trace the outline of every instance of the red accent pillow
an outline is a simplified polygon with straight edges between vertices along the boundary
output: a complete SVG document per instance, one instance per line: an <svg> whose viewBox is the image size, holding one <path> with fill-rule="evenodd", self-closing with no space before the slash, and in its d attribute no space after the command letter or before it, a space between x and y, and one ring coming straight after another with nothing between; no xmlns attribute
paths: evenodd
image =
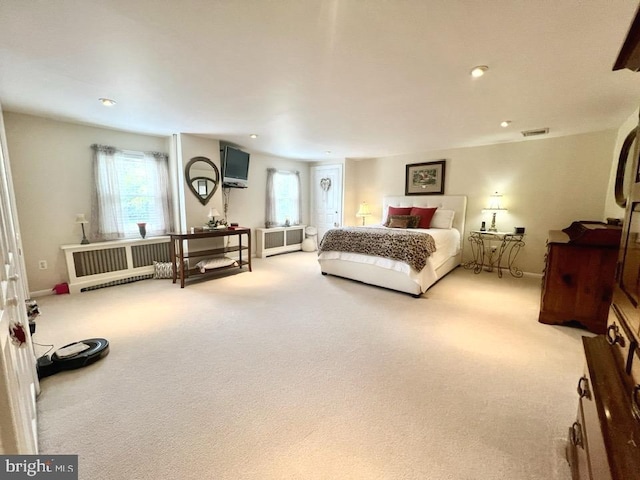
<svg viewBox="0 0 640 480"><path fill-rule="evenodd" d="M428 208L413 207L411 210L410 215L417 215L421 217L420 221L417 228L426 229L430 228L431 222L437 208L438 207Z"/></svg>
<svg viewBox="0 0 640 480"><path fill-rule="evenodd" d="M387 218L392 215L410 215L410 213L412 209L412 207L395 207L389 206L388 209L388 214Z"/></svg>

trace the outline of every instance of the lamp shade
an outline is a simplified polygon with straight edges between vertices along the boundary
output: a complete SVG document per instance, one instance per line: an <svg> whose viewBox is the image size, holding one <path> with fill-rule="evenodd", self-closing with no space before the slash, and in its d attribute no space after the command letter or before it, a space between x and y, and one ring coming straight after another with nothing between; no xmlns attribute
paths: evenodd
<svg viewBox="0 0 640 480"><path fill-rule="evenodd" d="M370 216L372 215L369 206L366 202L364 202L360 204L358 211L356 214L357 217L365 217Z"/></svg>
<svg viewBox="0 0 640 480"><path fill-rule="evenodd" d="M89 223L87 219L86 221L85 214L76 214L76 216L75 223L82 224L84 224Z"/></svg>
<svg viewBox="0 0 640 480"><path fill-rule="evenodd" d="M208 216L209 218L213 218L219 216L221 216L220 215L219 211L215 208L211 208L209 211Z"/></svg>
<svg viewBox="0 0 640 480"><path fill-rule="evenodd" d="M489 206L482 210L489 211L506 211L507 209L503 207L501 203L502 195L497 192L493 193L495 194L490 195Z"/></svg>

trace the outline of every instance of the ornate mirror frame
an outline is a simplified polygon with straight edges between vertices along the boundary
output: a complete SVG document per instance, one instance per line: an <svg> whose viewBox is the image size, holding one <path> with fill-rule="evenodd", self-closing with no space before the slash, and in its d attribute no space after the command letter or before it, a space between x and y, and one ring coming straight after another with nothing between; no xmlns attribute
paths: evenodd
<svg viewBox="0 0 640 480"><path fill-rule="evenodd" d="M216 165L208 158L199 156L200 157L193 157L187 164L185 168L185 179L190 190L198 199L202 205L206 205L217 190L220 182L220 172ZM203 175L197 173L195 166L198 162L202 162L213 169L213 178ZM209 181L213 184L212 188L208 189Z"/></svg>
<svg viewBox="0 0 640 480"><path fill-rule="evenodd" d="M629 156L635 151L632 147L637 135L637 128L631 131L624 140L619 156L614 189L614 193L616 202L620 207L625 208L627 204L627 197L629 192L624 192L625 182L625 174L627 169L627 165L633 165L633 158L629 164ZM629 180L636 183L637 179L634 178Z"/></svg>

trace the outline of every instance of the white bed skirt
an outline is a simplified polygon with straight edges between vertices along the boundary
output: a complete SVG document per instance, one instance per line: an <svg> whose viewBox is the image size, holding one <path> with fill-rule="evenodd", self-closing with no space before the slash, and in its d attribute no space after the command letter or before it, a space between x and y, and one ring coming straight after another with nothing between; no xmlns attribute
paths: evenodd
<svg viewBox="0 0 640 480"><path fill-rule="evenodd" d="M411 274L370 263L336 258L328 258L321 253L318 259L322 273L338 276L410 294L415 296L419 296L446 274L461 264L461 252L456 255L449 257L437 267L434 267L431 258L423 270L419 273L412 269Z"/></svg>

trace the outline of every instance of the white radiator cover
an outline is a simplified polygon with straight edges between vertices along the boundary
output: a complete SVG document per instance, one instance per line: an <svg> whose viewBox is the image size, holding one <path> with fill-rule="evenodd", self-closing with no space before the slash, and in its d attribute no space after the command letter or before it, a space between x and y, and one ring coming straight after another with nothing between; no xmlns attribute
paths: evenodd
<svg viewBox="0 0 640 480"><path fill-rule="evenodd" d="M256 256L262 258L273 255L295 251L302 250L302 242L305 238L305 231L306 225L295 225L297 226L266 228L256 228L257 243L256 250Z"/></svg>
<svg viewBox="0 0 640 480"><path fill-rule="evenodd" d="M80 244L62 245L61 248L64 252L69 278L69 293L77 293L89 287L106 286L123 280L149 276L153 274L153 261L164 262L170 261L169 247L170 237L166 236L146 238L100 242L89 244Z"/></svg>

